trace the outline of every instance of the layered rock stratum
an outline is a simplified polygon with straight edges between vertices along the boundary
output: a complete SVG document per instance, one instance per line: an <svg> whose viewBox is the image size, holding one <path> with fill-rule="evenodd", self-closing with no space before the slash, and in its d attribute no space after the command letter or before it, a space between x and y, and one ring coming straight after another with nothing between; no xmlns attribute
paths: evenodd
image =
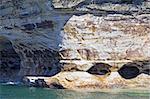
<svg viewBox="0 0 150 99"><path fill-rule="evenodd" d="M135 86L137 87L148 88L150 61L150 0L1 0L0 3L0 70L0 81L3 82L20 80L25 76L40 76L48 76L47 84L56 83L59 79L59 85L71 89L88 87L95 88L112 88L114 87L127 88ZM53 78L58 79L53 81ZM46 80L47 78L41 78ZM133 79L128 79L133 77ZM116 72L119 71L119 74Z"/></svg>

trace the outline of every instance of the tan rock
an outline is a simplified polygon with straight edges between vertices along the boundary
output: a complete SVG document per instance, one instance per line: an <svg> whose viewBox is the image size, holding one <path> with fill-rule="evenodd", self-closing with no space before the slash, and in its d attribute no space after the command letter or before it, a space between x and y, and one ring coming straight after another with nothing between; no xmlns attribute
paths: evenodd
<svg viewBox="0 0 150 99"><path fill-rule="evenodd" d="M89 14L85 14L87 15L79 16L75 16L75 15L68 21L64 27L64 32L63 30L64 37L63 42L62 40L63 45L61 50L71 50L66 53L68 54L67 59L76 59L85 61L89 61L94 62L99 61L99 62L103 61L111 65L117 65L121 66L126 63L134 61L138 61L149 60L150 58L150 19L147 17L150 15L140 15L133 17L134 16L124 15L119 15L119 14L104 16L96 16ZM65 56L61 58L63 60Z"/></svg>
<svg viewBox="0 0 150 99"><path fill-rule="evenodd" d="M76 90L86 89L95 90L109 89L113 88L128 89L143 89L148 89L150 88L149 83L150 85L149 79L150 81L150 77L148 75L142 74L138 76L138 77L131 80L127 80L122 78L117 72L113 72L109 75L111 76L98 76L92 75L86 72L62 72L52 77L44 77L43 78L49 86L50 85L55 82L58 83L64 87L64 88ZM41 79L42 77L26 77L33 82L34 82L33 79L35 80L35 79L39 78Z"/></svg>

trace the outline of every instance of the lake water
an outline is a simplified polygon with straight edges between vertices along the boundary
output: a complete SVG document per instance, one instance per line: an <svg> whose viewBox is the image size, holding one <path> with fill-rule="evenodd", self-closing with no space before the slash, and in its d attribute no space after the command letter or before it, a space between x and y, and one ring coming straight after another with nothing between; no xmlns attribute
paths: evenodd
<svg viewBox="0 0 150 99"><path fill-rule="evenodd" d="M135 90L131 91L116 90L115 89L110 91L111 92L94 92L74 91L68 90L56 89L38 88L30 87L18 86L4 85L0 85L0 99L150 99L150 92L147 90Z"/></svg>

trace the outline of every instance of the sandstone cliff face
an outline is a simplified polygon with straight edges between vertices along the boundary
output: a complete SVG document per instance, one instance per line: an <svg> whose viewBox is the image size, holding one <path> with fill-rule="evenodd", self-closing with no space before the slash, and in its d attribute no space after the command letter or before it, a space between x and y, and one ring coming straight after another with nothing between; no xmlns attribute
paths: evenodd
<svg viewBox="0 0 150 99"><path fill-rule="evenodd" d="M122 0L37 0L1 0L0 5L0 42L1 46L0 51L1 52L0 57L0 73L4 75L0 75L1 81L7 81L16 80L21 77L25 75L37 75L52 76L61 71L86 71L92 66L96 63L104 63L113 67L112 71L117 69L130 62L137 62L141 66L145 68L147 75L149 71L148 71L150 56L150 0L128 0L130 1ZM14 65L16 66L13 71L9 74L5 73L11 70ZM8 57L13 57L9 59ZM7 63L9 61L11 63Z"/></svg>
<svg viewBox="0 0 150 99"><path fill-rule="evenodd" d="M80 60L97 61L103 61L107 63L111 60L111 65L117 65L119 60L122 64L124 62L140 60L149 60L150 56L150 50L149 52L150 44L150 22L149 15L138 15L134 17L135 16L125 15L118 15L98 16L94 16L90 14L86 15L80 16L74 16L68 21L64 27L64 29L63 33L64 37L62 40L63 45L62 48L62 57L69 60L72 59Z"/></svg>

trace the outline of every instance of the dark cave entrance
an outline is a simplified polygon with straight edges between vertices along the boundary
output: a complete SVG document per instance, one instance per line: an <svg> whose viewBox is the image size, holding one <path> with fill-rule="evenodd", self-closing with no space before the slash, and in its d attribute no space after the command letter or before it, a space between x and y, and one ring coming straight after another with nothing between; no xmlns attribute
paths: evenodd
<svg viewBox="0 0 150 99"><path fill-rule="evenodd" d="M0 36L0 82L3 81L1 82L9 81L13 80L11 79L15 80L17 76L19 71L20 71L20 64L21 60L19 56L14 49L12 45L11 40L10 42L7 38Z"/></svg>
<svg viewBox="0 0 150 99"><path fill-rule="evenodd" d="M108 64L104 63L96 63L88 70L87 71L88 73L96 75L106 75L111 73L111 72L110 68L113 67Z"/></svg>
<svg viewBox="0 0 150 99"><path fill-rule="evenodd" d="M132 79L143 73L149 75L150 75L150 60L145 60L147 61L140 61L128 63L123 65L118 71L118 72L121 76L122 77L126 79Z"/></svg>

